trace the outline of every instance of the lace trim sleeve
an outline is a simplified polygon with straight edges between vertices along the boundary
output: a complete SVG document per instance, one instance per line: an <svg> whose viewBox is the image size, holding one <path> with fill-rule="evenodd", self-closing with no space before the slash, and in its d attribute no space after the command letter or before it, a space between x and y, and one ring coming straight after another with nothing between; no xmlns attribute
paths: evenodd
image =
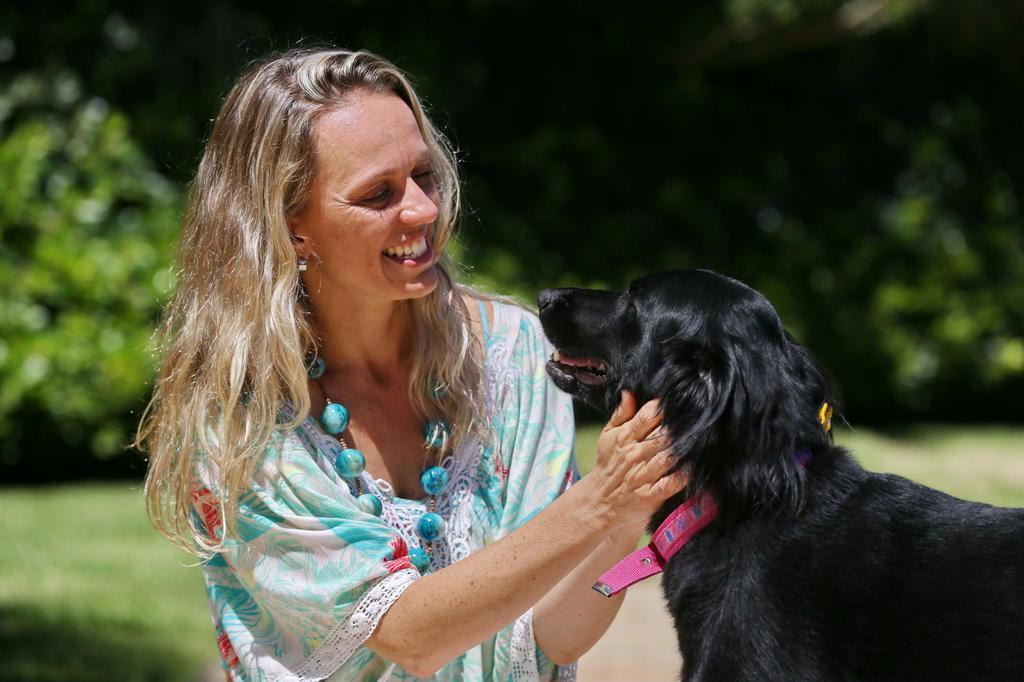
<svg viewBox="0 0 1024 682"><path fill-rule="evenodd" d="M511 679L517 682L539 682L539 675L536 654L536 647L533 626L533 612L531 608L514 622L511 640Z"/></svg>
<svg viewBox="0 0 1024 682"><path fill-rule="evenodd" d="M511 679L517 682L534 682L540 680L540 671L537 659L537 647L533 627L533 612L531 608L516 620L513 625L511 641ZM575 682L577 674L577 662L564 666L558 666L555 681L560 682Z"/></svg>
<svg viewBox="0 0 1024 682"><path fill-rule="evenodd" d="M291 676L279 679L296 680L300 682L315 682L326 678L336 671L373 633L383 615L414 581L420 577L415 569L405 569L389 575L379 581L363 595L348 618L338 624L315 653Z"/></svg>
<svg viewBox="0 0 1024 682"><path fill-rule="evenodd" d="M566 666L558 666L557 682L576 682L577 676L577 663L574 662Z"/></svg>

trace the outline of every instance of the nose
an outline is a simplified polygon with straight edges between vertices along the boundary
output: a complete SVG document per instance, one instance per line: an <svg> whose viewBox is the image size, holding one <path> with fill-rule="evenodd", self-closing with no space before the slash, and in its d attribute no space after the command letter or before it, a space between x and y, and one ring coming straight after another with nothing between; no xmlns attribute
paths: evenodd
<svg viewBox="0 0 1024 682"><path fill-rule="evenodd" d="M541 291L538 296L538 309L542 312L564 305L569 289L549 288Z"/></svg>
<svg viewBox="0 0 1024 682"><path fill-rule="evenodd" d="M437 204L414 179L410 178L407 183L402 206L399 212L399 217L402 222L411 225L420 225L432 222L436 220L439 212Z"/></svg>

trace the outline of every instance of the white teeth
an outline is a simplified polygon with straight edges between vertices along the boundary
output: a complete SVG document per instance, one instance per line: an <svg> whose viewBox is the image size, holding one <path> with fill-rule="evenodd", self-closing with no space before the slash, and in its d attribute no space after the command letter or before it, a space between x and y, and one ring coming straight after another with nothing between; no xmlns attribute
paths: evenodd
<svg viewBox="0 0 1024 682"><path fill-rule="evenodd" d="M426 252L428 247L427 242L425 237L421 237L415 241L409 244L401 245L384 250L385 254L393 257L418 258Z"/></svg>
<svg viewBox="0 0 1024 682"><path fill-rule="evenodd" d="M561 359L561 355L560 351L556 349L553 353L552 356L552 360L556 362L560 361Z"/></svg>
<svg viewBox="0 0 1024 682"><path fill-rule="evenodd" d="M607 372L607 366L605 362L600 362L597 367L596 369L601 372Z"/></svg>

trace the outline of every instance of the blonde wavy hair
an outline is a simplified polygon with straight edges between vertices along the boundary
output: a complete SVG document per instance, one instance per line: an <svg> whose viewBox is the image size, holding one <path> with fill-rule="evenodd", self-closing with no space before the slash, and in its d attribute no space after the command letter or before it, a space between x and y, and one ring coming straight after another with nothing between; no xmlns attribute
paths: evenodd
<svg viewBox="0 0 1024 682"><path fill-rule="evenodd" d="M396 94L411 108L429 151L440 197L439 214L434 227L434 248L440 255L438 289L424 298L405 302L412 323L414 351L409 397L425 419L444 418L455 427L444 449L451 451L470 433L485 434L482 393L482 350L473 333L463 296L471 291L455 282L455 264L444 251L459 213L460 192L454 153L444 137L433 127L406 76L390 62L365 51L293 50L252 65L224 98L189 193L181 230L176 291L166 309L160 335L163 361L152 398L142 418L134 444L150 456L145 486L146 509L155 527L178 546L201 557L216 552L222 539L209 537L193 510L201 457L215 487L227 536L235 534L238 500L251 477L254 462L279 431L296 427L308 416L307 359L318 343L303 294L287 218L304 207L316 168L312 131L318 120L360 89Z"/></svg>

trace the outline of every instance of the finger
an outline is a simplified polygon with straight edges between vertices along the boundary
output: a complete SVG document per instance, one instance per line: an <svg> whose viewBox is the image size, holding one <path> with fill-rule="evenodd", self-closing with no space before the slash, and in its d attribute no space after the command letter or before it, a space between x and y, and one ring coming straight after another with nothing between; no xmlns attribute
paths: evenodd
<svg viewBox="0 0 1024 682"><path fill-rule="evenodd" d="M620 401L608 422L605 429L618 427L630 420L637 414L637 405L635 396L629 390L623 390L621 394Z"/></svg>
<svg viewBox="0 0 1024 682"><path fill-rule="evenodd" d="M653 448L658 451L668 448L671 441L670 435L663 424L659 424L656 428L649 433L644 439L640 441L643 446Z"/></svg>
<svg viewBox="0 0 1024 682"><path fill-rule="evenodd" d="M661 423L663 415L658 399L654 399L646 403L629 422L629 430L634 440L640 441L646 439Z"/></svg>
<svg viewBox="0 0 1024 682"><path fill-rule="evenodd" d="M626 442L621 446L623 454L626 460L636 464L646 463L656 456L662 451L670 449L671 444L666 434L660 433L656 428L647 438L638 442Z"/></svg>
<svg viewBox="0 0 1024 682"><path fill-rule="evenodd" d="M685 488L688 482L688 473L682 470L680 470L664 476L652 485L651 490L651 495L657 499L664 500L677 494Z"/></svg>
<svg viewBox="0 0 1024 682"><path fill-rule="evenodd" d="M653 482L657 481L667 474L675 464L675 459L670 449L666 448L656 453L652 456L644 464L639 479L645 482Z"/></svg>

